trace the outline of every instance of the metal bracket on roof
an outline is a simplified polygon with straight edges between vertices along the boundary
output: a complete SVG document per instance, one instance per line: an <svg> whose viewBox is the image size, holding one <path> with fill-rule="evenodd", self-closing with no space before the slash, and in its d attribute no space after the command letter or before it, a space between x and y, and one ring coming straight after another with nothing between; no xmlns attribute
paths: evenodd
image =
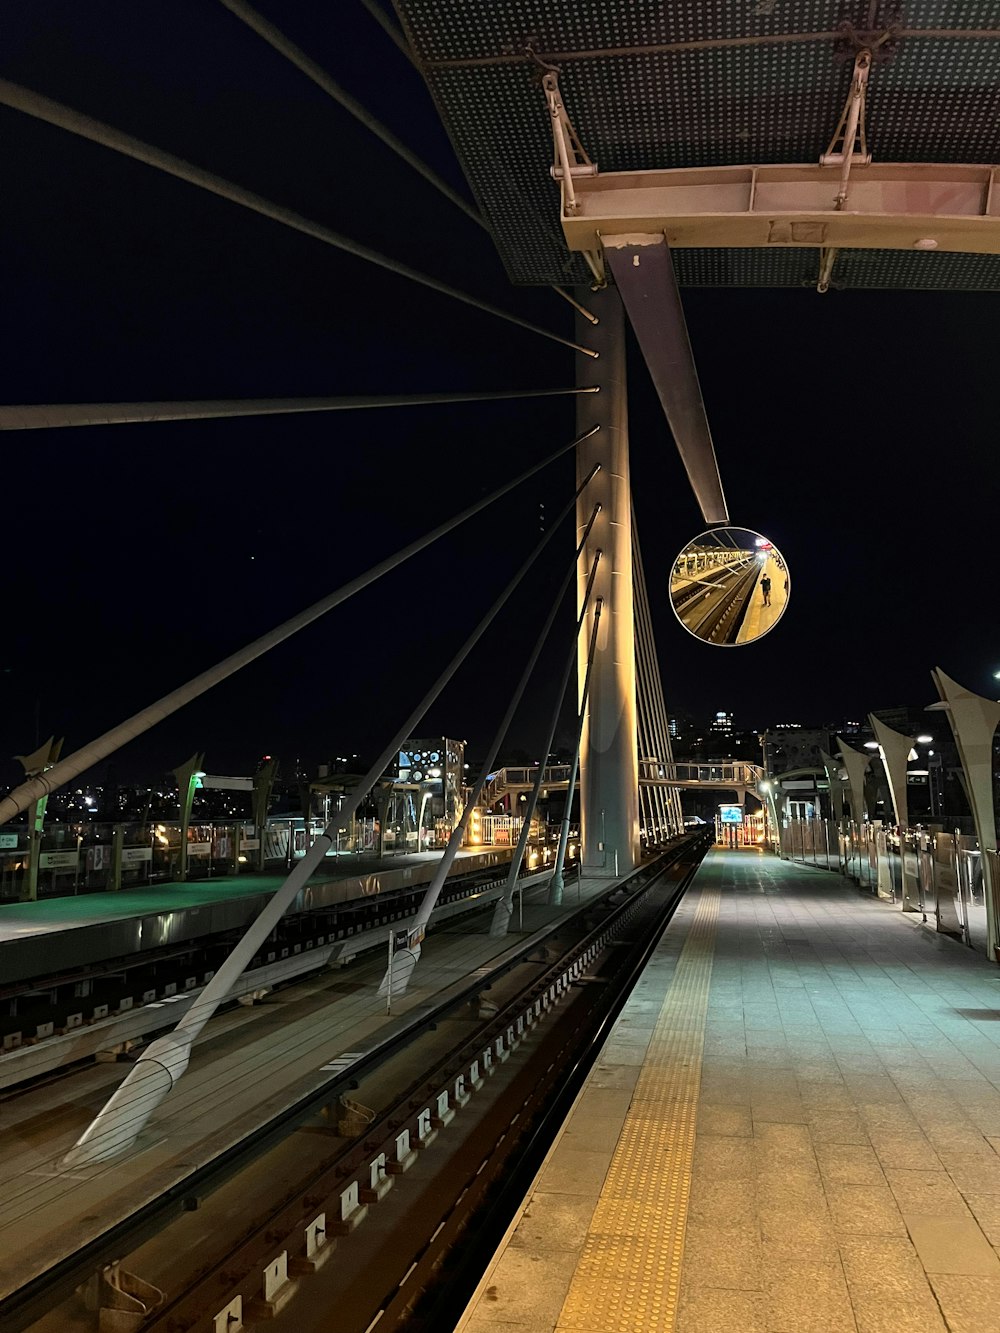
<svg viewBox="0 0 1000 1333"><path fill-rule="evenodd" d="M586 153L567 113L558 86L558 72L550 67L541 79L551 116L554 142L554 162L550 170L551 177L563 183L564 211L573 216L580 210L573 183L573 177L598 175L598 169Z"/></svg>
<svg viewBox="0 0 1000 1333"><path fill-rule="evenodd" d="M589 158L569 117L558 86L558 69L539 60L543 73L541 81L551 118L554 148L554 160L550 170L551 177L561 183L563 216L575 216L581 207L574 186L574 178L598 175L598 166ZM598 251L583 251L583 256L598 286L604 286L606 282L603 259Z"/></svg>
<svg viewBox="0 0 1000 1333"><path fill-rule="evenodd" d="M837 166L841 167L839 187L833 204L837 211L843 211L849 195L851 169L854 164L870 165L871 155L867 147L865 114L868 80L872 62L872 50L866 46L855 53L853 75L850 90L841 116L827 150L819 158L820 166ZM838 251L833 247L822 247L821 252L817 291L823 293L828 290Z"/></svg>
<svg viewBox="0 0 1000 1333"><path fill-rule="evenodd" d="M820 166L841 166L840 187L833 203L838 211L844 208L848 196L851 167L855 164L868 165L872 159L867 147L865 115L867 86L872 60L872 50L864 48L856 53L850 91L837 127L826 151L819 159Z"/></svg>

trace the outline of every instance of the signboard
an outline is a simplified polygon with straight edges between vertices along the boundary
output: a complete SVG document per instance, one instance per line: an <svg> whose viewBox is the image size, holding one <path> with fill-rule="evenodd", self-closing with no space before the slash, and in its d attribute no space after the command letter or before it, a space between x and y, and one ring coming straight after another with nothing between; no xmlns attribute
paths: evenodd
<svg viewBox="0 0 1000 1333"><path fill-rule="evenodd" d="M742 807L738 805L720 805L719 809L721 823L726 824L742 824L744 817Z"/></svg>
<svg viewBox="0 0 1000 1333"><path fill-rule="evenodd" d="M121 855L122 866L133 866L151 862L152 856L152 849L148 846L143 847L123 847Z"/></svg>
<svg viewBox="0 0 1000 1333"><path fill-rule="evenodd" d="M230 834L221 834L214 839L212 850L213 859L220 860L226 860L230 858L232 854L232 842Z"/></svg>
<svg viewBox="0 0 1000 1333"><path fill-rule="evenodd" d="M260 846L260 840L257 838L247 838L243 837L240 844L242 850L258 850Z"/></svg>
<svg viewBox="0 0 1000 1333"><path fill-rule="evenodd" d="M211 842L189 842L187 846L188 856L211 856Z"/></svg>
<svg viewBox="0 0 1000 1333"><path fill-rule="evenodd" d="M95 872L110 868L111 862L111 846L102 844L86 848L86 866L88 872Z"/></svg>
<svg viewBox="0 0 1000 1333"><path fill-rule="evenodd" d="M0 833L0 849L16 849L18 845L18 833Z"/></svg>
<svg viewBox="0 0 1000 1333"><path fill-rule="evenodd" d="M66 851L62 852L42 852L39 859L39 865L41 869L76 870L78 863L78 853L74 851Z"/></svg>

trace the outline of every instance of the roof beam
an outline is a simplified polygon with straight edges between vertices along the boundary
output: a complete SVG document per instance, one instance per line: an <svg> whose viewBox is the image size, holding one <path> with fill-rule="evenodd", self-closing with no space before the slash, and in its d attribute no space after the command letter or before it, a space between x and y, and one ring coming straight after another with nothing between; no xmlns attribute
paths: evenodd
<svg viewBox="0 0 1000 1333"><path fill-rule="evenodd" d="M567 207L567 182L563 180L562 230L571 251L595 251L611 237L639 233L662 233L671 247L767 247L923 250L1000 254L1000 168L988 165L911 163L855 165L851 171L850 211L836 209L841 169L836 165L751 165L578 175L572 181L572 210Z"/></svg>
<svg viewBox="0 0 1000 1333"><path fill-rule="evenodd" d="M706 523L726 523L729 517L670 253L662 234L605 237L605 255L640 345L694 493Z"/></svg>

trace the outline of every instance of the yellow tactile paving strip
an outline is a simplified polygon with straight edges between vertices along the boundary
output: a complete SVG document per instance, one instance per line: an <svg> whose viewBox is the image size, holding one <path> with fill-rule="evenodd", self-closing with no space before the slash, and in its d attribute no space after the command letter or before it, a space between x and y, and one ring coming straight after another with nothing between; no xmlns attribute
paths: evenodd
<svg viewBox="0 0 1000 1333"><path fill-rule="evenodd" d="M600 1311L600 1327L607 1333L674 1333L695 1141L695 1132L705 1028L720 898L718 891L704 891L659 1014L635 1091L557 1327L558 1333L594 1328L595 1313Z"/></svg>

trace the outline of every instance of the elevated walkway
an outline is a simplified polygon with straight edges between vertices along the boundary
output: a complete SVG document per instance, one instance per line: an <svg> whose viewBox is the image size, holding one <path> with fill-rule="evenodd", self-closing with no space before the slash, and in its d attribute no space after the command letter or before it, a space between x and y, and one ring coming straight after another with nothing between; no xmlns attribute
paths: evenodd
<svg viewBox="0 0 1000 1333"><path fill-rule="evenodd" d="M764 771L757 765L743 761L688 762L641 760L639 764L639 785L729 791L756 791L758 784L764 777ZM483 790L481 803L489 808L508 793L527 792L534 784L537 767L503 768L492 774ZM543 790L565 790L568 786L570 764L546 766L542 784Z"/></svg>
<svg viewBox="0 0 1000 1333"><path fill-rule="evenodd" d="M985 1333L1000 1326L1000 974L982 956L915 923L822 870L787 864L763 853L713 851L663 938L459 1327L465 1333L671 1333Z"/></svg>

